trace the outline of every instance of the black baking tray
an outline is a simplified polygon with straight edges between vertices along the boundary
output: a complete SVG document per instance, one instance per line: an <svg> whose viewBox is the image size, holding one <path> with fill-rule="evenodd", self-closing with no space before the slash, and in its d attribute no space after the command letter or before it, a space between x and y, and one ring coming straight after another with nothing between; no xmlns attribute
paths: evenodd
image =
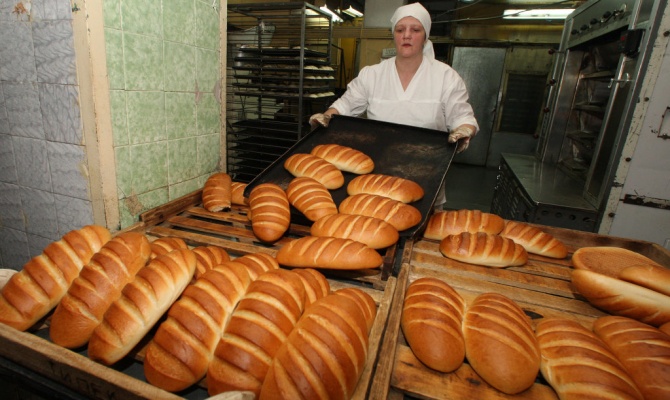
<svg viewBox="0 0 670 400"><path fill-rule="evenodd" d="M244 192L247 198L253 188L262 183L274 183L285 189L294 177L283 166L286 159L295 153L309 153L316 145L334 143L354 148L370 156L375 163L374 174L385 174L409 179L421 185L425 193L423 198L410 204L418 209L423 217L422 221L413 227L400 232L401 238L413 238L417 233L422 232L432 211L436 199L456 150L456 145L448 142L448 132L360 118L334 115L327 128L320 126L310 132L297 142L280 157L251 181ZM346 189L349 182L358 175L343 171L345 182L341 188L330 191L334 201L339 206L340 202L348 196ZM308 226L312 224L299 211L292 209L292 222Z"/></svg>

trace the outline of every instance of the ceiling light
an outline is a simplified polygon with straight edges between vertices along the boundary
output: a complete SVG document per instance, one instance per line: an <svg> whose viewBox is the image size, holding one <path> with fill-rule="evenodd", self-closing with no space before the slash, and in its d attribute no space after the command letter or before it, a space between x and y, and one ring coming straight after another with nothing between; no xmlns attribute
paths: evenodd
<svg viewBox="0 0 670 400"><path fill-rule="evenodd" d="M536 9L532 10L514 9L509 9L504 11L503 18L508 19L564 19L574 11L574 9Z"/></svg>
<svg viewBox="0 0 670 400"><path fill-rule="evenodd" d="M332 20L334 23L339 22L343 22L343 19L338 15L332 11L325 5L320 7L321 10L330 15L331 15Z"/></svg>
<svg viewBox="0 0 670 400"><path fill-rule="evenodd" d="M343 10L342 12L355 18L358 18L363 17L364 14L361 12L355 9L350 5L348 9Z"/></svg>

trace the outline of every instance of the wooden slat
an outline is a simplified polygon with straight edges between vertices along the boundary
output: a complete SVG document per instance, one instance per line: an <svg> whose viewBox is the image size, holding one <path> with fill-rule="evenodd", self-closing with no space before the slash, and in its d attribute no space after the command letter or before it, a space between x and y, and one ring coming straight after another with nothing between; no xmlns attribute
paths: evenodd
<svg viewBox="0 0 670 400"><path fill-rule="evenodd" d="M201 202L202 193L202 189L200 189L163 205L140 214L140 220L148 226L160 224L168 218L181 212L185 209Z"/></svg>

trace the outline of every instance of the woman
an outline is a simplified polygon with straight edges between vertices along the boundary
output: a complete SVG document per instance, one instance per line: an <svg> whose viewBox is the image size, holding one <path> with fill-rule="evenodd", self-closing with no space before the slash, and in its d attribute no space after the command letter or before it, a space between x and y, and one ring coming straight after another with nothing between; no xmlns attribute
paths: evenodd
<svg viewBox="0 0 670 400"><path fill-rule="evenodd" d="M447 140L451 143L458 142L457 153L467 149L470 139L479 129L471 106L468 102L468 94L464 83L458 73L445 63L435 60L432 44L428 39L432 20L427 10L419 2L398 7L391 20L396 52L396 56L373 66L364 67L356 78L349 83L347 90L342 97L335 101L327 111L312 116L309 123L315 126L316 122L326 127L332 115L360 115L367 110L367 118L372 119L451 132Z"/></svg>

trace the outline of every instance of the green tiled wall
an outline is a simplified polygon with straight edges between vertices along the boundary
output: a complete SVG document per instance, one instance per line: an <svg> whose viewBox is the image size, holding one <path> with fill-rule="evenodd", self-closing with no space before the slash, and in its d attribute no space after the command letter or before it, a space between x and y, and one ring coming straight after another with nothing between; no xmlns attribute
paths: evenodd
<svg viewBox="0 0 670 400"><path fill-rule="evenodd" d="M220 79L219 6L213 8L212 1L190 0L104 0L103 5L109 86L119 205L122 228L137 222L139 214L202 187L206 179L219 166L221 133L220 102L215 96L215 88Z"/></svg>

